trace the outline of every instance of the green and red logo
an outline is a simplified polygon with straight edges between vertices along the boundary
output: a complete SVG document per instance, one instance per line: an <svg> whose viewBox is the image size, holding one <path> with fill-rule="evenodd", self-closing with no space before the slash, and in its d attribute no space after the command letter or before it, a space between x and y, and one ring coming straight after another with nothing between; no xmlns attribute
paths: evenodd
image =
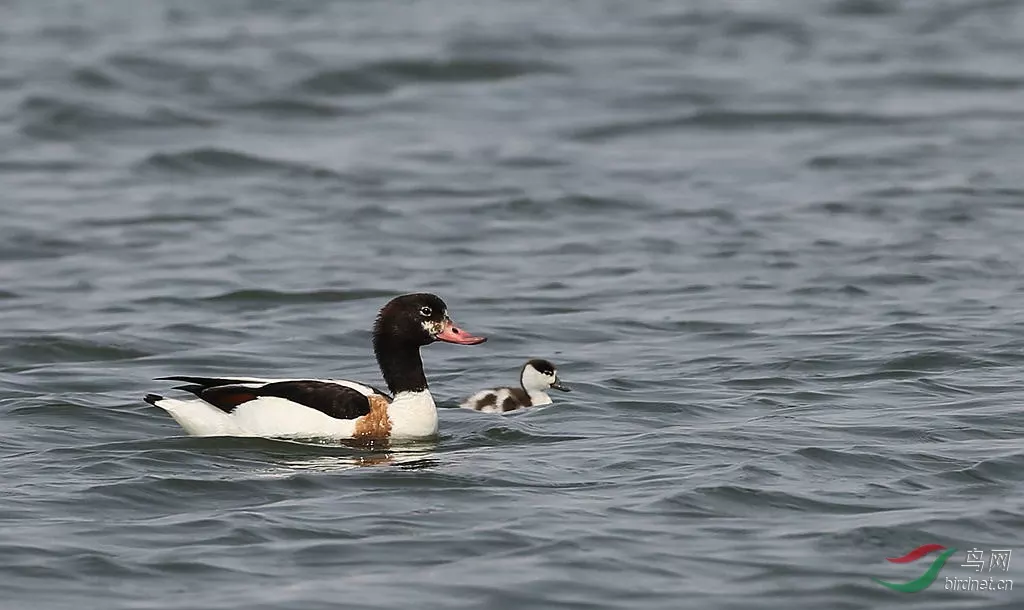
<svg viewBox="0 0 1024 610"><path fill-rule="evenodd" d="M890 589L901 592L912 593L920 592L928 587L934 582L942 568L950 557L956 552L955 548L948 549L943 545L932 543L920 546L900 557L886 558L889 562L902 564L916 561L936 551L943 551L931 564L925 572L918 578L905 583L897 583L889 582L876 578L871 578L876 582Z"/></svg>

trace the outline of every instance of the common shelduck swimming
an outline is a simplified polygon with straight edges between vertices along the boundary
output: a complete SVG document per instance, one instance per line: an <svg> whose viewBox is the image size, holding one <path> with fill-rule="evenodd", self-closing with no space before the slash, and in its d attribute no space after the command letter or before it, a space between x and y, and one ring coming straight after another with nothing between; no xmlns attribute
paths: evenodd
<svg viewBox="0 0 1024 610"><path fill-rule="evenodd" d="M437 340L463 345L475 345L487 340L458 329L449 317L445 302L433 294L420 293L401 296L390 301L381 310L373 329L373 347L381 373L394 398L369 386L349 381L328 379L263 379L244 377L213 378L185 376L161 377L189 384L175 388L194 393L199 399L181 400L150 394L144 400L165 410L190 434L200 436L243 436L350 439L408 439L433 437L438 431L437 411L422 366L419 348Z"/></svg>
<svg viewBox="0 0 1024 610"><path fill-rule="evenodd" d="M526 407L551 404L552 400L547 393L549 388L567 392L571 389L559 380L556 368L548 360L534 359L529 361L522 367L520 377L520 388L504 387L481 391L466 399L460 407L490 413L502 413Z"/></svg>

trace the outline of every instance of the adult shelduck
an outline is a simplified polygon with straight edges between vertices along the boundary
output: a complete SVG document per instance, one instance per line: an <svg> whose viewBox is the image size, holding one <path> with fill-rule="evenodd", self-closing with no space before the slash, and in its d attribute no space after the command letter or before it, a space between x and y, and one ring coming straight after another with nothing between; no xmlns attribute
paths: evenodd
<svg viewBox="0 0 1024 610"><path fill-rule="evenodd" d="M486 338L474 336L457 327L448 315L446 303L434 294L420 293L397 297L382 307L373 329L373 348L380 370L393 398L373 387L350 381L329 379L264 379L245 377L217 377L170 376L159 379L187 382L176 388L190 392L199 398L182 400L150 394L144 400L165 410L190 434L200 436L242 436L353 439L415 439L433 437L438 431L437 411L425 377L419 348L439 340L464 346L483 343Z"/></svg>

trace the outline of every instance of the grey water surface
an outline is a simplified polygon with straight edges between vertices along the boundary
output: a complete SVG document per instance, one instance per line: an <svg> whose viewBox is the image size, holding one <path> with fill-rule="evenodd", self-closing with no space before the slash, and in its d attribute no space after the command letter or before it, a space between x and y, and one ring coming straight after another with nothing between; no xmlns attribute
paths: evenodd
<svg viewBox="0 0 1024 610"><path fill-rule="evenodd" d="M1020 608L1024 595L1024 4L1015 1L881 0L646 2L436 2L8 0L0 9L0 609L673 608ZM372 448L254 439L192 439L142 395L172 390L158 375L336 376L379 384L368 328L384 301L411 290L437 292L462 326L491 340L477 347L429 345L423 355L442 424L437 442ZM528 357L549 358L574 390L549 407L505 417L451 408L471 391L511 382ZM905 565L885 561L929 542L959 549L929 590L897 594L870 580L913 581L935 556ZM944 577L1017 577L1016 591L954 593L943 589ZM972 548L1016 550L1007 573L974 572L960 564Z"/></svg>

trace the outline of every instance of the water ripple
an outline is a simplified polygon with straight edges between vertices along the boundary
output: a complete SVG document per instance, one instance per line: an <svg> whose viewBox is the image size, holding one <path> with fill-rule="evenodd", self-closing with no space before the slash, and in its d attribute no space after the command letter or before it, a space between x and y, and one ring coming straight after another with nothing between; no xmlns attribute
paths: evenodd
<svg viewBox="0 0 1024 610"><path fill-rule="evenodd" d="M404 84L419 83L451 83L501 80L536 74L556 72L555 65L539 62L532 62L492 59L455 58L447 60L431 60L425 59L393 60L371 63L348 69L322 71L308 77L297 84L299 90L322 95L345 95L383 93Z"/></svg>
<svg viewBox="0 0 1024 610"><path fill-rule="evenodd" d="M341 177L336 172L322 168L230 150L211 148L197 148L174 153L158 153L151 155L138 164L138 170L146 172L151 171L169 174L190 175L229 175L279 173L291 176L306 177L320 179Z"/></svg>

